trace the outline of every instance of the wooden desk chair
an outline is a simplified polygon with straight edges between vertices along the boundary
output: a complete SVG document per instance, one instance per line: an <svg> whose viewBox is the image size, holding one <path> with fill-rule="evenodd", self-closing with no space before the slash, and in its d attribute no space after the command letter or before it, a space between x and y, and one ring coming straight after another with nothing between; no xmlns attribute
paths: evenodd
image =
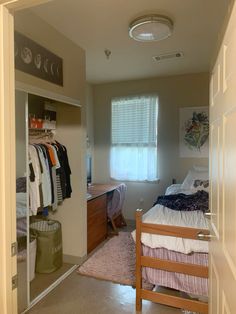
<svg viewBox="0 0 236 314"><path fill-rule="evenodd" d="M110 221L112 225L113 229L116 234L118 234L117 226L118 227L127 226L125 219L122 213L122 210L125 198L125 193L127 189L127 186L123 183L121 183L110 195L108 198L107 211L108 221Z"/></svg>

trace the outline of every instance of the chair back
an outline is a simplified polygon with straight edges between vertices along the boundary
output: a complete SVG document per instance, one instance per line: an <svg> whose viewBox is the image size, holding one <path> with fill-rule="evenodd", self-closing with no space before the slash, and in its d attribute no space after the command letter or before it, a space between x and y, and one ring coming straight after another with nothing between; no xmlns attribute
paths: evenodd
<svg viewBox="0 0 236 314"><path fill-rule="evenodd" d="M112 198L108 201L107 212L108 218L112 218L113 216L121 211L124 203L125 197L125 193L127 189L127 186L123 183L121 183L113 192Z"/></svg>

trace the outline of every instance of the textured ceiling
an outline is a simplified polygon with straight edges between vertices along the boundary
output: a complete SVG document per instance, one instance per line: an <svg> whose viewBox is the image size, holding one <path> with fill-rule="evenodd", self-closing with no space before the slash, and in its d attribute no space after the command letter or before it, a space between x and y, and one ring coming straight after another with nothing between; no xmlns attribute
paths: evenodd
<svg viewBox="0 0 236 314"><path fill-rule="evenodd" d="M86 64L87 82L96 83L171 75L188 73L207 72L210 68L210 63L216 46L217 38L227 11L230 0L85 0L56 0L34 8L32 11L80 46L86 50ZM174 31L171 37L160 42L148 43L136 42L128 37L128 27L130 22L138 16L150 13L157 13L169 16L174 22ZM181 51L185 54L183 59L168 60L158 63L153 60L152 56L175 51ZM110 59L106 58L104 51L106 49L111 50Z"/></svg>

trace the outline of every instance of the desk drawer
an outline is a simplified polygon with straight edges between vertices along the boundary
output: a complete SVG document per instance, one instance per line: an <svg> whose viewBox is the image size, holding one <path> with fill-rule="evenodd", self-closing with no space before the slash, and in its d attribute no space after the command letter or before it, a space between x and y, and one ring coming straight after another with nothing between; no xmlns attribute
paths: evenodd
<svg viewBox="0 0 236 314"><path fill-rule="evenodd" d="M88 249L88 253L92 251L94 249L102 242L106 239L107 235L107 223L105 222L100 222L102 223L98 223L95 228L89 228L87 236L88 245L87 243Z"/></svg>
<svg viewBox="0 0 236 314"><path fill-rule="evenodd" d="M87 202L87 240L88 252L90 252L106 238L107 234L107 199L106 194L98 197Z"/></svg>
<svg viewBox="0 0 236 314"><path fill-rule="evenodd" d="M101 209L106 211L107 199L106 193L105 195L102 195L94 199L88 201L87 205L88 207L88 213L89 217L91 215L97 214L95 213L101 210Z"/></svg>

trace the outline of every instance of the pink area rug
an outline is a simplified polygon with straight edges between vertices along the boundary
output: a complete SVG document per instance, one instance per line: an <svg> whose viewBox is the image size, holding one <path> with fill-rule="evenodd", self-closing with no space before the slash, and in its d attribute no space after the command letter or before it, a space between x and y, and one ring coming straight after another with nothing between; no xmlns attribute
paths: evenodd
<svg viewBox="0 0 236 314"><path fill-rule="evenodd" d="M78 268L77 272L80 274L100 279L131 286L135 287L135 243L130 232L120 232L119 235L112 238L107 242L86 261ZM153 285L143 282L143 286L145 289L152 290Z"/></svg>

